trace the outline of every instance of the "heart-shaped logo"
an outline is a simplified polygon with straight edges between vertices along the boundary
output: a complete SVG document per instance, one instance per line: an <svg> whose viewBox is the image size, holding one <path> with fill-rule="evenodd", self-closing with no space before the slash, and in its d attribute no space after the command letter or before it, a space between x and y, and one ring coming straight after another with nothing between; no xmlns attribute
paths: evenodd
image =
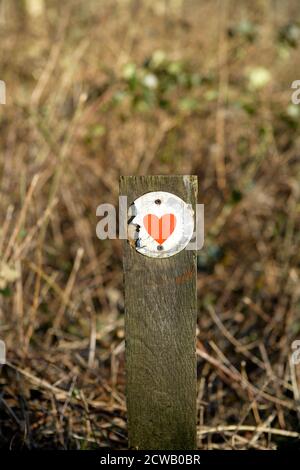
<svg viewBox="0 0 300 470"><path fill-rule="evenodd" d="M153 214L147 214L143 219L144 226L150 236L160 245L167 240L174 230L176 225L176 218L174 214L166 214L161 217L160 218Z"/></svg>

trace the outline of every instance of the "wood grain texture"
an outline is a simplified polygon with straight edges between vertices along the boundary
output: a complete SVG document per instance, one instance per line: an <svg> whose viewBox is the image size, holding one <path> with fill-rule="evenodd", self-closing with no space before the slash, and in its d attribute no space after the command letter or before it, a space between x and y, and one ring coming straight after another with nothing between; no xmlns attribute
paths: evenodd
<svg viewBox="0 0 300 470"><path fill-rule="evenodd" d="M125 318L126 353L127 398L129 446L136 449L173 450L196 449L196 363L195 342L196 320L196 255L193 251L185 250L170 258L159 259L149 258L140 254L125 241L124 246ZM128 206L141 195L151 191L165 191L173 193L192 205L195 211L197 187L197 176L147 176L131 177L127 176L120 179L120 194L128 196Z"/></svg>

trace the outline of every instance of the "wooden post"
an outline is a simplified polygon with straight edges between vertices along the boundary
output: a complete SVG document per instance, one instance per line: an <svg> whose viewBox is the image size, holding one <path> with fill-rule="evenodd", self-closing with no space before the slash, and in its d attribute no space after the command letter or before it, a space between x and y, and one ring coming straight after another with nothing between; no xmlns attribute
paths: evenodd
<svg viewBox="0 0 300 470"><path fill-rule="evenodd" d="M150 258L137 252L134 247L125 240L124 245L125 318L127 393L129 447L134 449L159 450L187 450L196 448L196 360L195 343L196 321L196 255L194 251L184 249L177 254L167 258ZM126 176L120 178L120 195L127 196L128 206L137 198L146 193L153 191L166 191L178 196L195 209L197 188L197 176Z"/></svg>

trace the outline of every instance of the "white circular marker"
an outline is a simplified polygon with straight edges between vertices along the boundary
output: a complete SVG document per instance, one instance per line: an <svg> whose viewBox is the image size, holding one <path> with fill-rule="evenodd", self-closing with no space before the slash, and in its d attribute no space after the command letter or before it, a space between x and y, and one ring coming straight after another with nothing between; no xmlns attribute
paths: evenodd
<svg viewBox="0 0 300 470"><path fill-rule="evenodd" d="M162 258L174 256L185 248L193 237L194 227L194 212L191 205L186 203L180 198L174 194L166 192L161 191L146 193L135 200L130 206L128 210L128 238L131 245L135 248L137 252L149 257Z"/></svg>

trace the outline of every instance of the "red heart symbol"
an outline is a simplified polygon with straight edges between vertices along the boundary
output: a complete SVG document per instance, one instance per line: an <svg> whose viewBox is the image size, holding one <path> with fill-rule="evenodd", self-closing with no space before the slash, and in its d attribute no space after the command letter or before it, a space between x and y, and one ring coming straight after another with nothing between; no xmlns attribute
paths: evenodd
<svg viewBox="0 0 300 470"><path fill-rule="evenodd" d="M165 241L166 241L173 232L175 228L176 224L176 218L174 214L166 214L159 218L155 215L151 214L147 214L144 218L143 221L145 228L151 237L155 240L161 245Z"/></svg>

